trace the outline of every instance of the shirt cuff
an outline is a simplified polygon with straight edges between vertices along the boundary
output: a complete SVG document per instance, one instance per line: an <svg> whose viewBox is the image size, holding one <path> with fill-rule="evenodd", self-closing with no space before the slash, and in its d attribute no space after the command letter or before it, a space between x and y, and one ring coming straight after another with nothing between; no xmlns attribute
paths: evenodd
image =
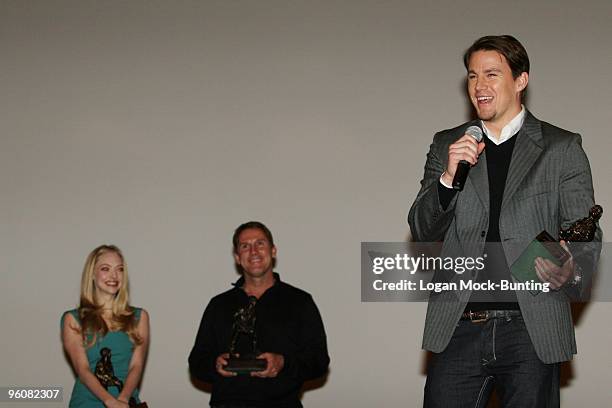
<svg viewBox="0 0 612 408"><path fill-rule="evenodd" d="M443 175L444 177L445 172L443 173L442 174L439 179L440 184L441 184L445 187L449 189L453 189L453 186L451 185L446 184L443 180Z"/></svg>

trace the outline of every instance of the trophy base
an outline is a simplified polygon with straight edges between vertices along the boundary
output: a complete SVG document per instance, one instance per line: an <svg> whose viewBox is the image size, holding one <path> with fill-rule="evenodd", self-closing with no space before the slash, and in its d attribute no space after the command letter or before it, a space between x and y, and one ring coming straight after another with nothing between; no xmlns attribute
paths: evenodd
<svg viewBox="0 0 612 408"><path fill-rule="evenodd" d="M128 404L130 408L148 408L148 406L146 402L136 403L134 399L135 398L130 398L129 402Z"/></svg>
<svg viewBox="0 0 612 408"><path fill-rule="evenodd" d="M543 244L543 245L555 258L560 263L559 266L563 265L570 257L570 254L561 246L559 242L554 239L547 231L543 230L540 234L537 235L535 239Z"/></svg>
<svg viewBox="0 0 612 408"><path fill-rule="evenodd" d="M558 266L562 265L570 258L570 254L546 231L542 231L527 247L510 268L510 271L514 278L521 282L541 282L536 272L534 264L536 258L540 257L549 260ZM540 290L534 289L528 291L534 296L539 294Z"/></svg>
<svg viewBox="0 0 612 408"><path fill-rule="evenodd" d="M225 371L234 372L238 374L249 374L252 372L264 371L267 367L267 362L265 359L249 358L228 358L228 364L223 368Z"/></svg>

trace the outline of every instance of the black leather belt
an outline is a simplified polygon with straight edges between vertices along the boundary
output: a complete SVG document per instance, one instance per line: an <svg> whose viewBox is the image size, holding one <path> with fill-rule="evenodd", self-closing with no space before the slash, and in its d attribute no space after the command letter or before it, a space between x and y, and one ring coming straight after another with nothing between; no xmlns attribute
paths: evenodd
<svg viewBox="0 0 612 408"><path fill-rule="evenodd" d="M461 320L469 320L474 323L485 322L491 319L498 318L505 318L510 317L521 316L521 310L485 310L481 311L471 312L473 311L464 312L461 316Z"/></svg>

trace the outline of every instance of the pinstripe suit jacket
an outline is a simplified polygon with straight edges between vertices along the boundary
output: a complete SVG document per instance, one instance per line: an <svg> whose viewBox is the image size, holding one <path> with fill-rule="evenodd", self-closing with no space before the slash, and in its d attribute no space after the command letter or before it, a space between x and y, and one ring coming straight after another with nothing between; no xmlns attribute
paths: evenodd
<svg viewBox="0 0 612 408"><path fill-rule="evenodd" d="M499 222L501 243L508 265L512 265L533 238L544 229L555 236L561 227L566 228L573 222L586 216L594 203L594 197L589 162L581 146L580 136L538 120L528 111L523 126L517 135L504 191ZM470 172L463 191L456 194L446 210L442 209L438 195L438 180L446 167L448 146L464 134L465 129L477 122L469 122L458 127L440 132L435 135L428 154L420 190L410 210L408 218L414 240L424 242L443 241L441 256L482 256L489 222L489 186L486 161L486 149ZM527 329L540 359L546 364L569 360L577 352L568 296L565 289L533 295L526 291L516 292ZM424 330L423 348L435 352L442 352L449 342L470 294L467 290L458 295L453 292L444 292L430 296ZM583 254L581 263L595 265L599 257L601 233L599 227L595 240ZM584 276L583 285L588 285L590 276ZM448 277L437 276L433 279L447 280Z"/></svg>

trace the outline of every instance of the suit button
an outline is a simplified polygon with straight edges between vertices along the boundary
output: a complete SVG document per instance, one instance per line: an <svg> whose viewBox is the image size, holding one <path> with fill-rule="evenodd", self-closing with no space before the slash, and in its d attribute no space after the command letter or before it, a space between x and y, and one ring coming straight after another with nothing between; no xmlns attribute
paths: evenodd
<svg viewBox="0 0 612 408"><path fill-rule="evenodd" d="M481 237L483 237L483 239L486 235L486 231L482 230L484 231L481 231L481 235L480 233Z"/></svg>

